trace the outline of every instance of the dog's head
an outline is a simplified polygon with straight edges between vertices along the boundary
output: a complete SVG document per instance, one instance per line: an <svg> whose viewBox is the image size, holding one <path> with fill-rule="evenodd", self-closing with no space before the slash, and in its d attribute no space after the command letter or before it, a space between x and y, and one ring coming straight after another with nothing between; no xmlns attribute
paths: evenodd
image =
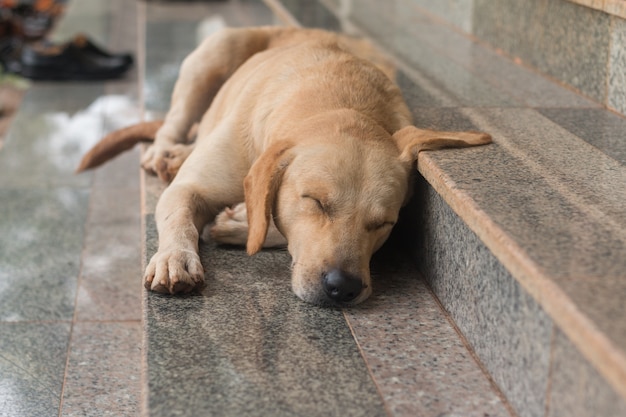
<svg viewBox="0 0 626 417"><path fill-rule="evenodd" d="M370 261L373 254L385 242L398 218L399 211L407 199L410 170L420 150L448 146L469 146L466 142L461 143L455 138L426 135L434 132L407 127L391 135L376 125L363 126L357 125L329 129L321 127L301 133L306 135L306 139L275 141L255 162L245 180L245 191L249 225L248 252L252 255L261 249L271 216L288 242L288 249L293 259L292 288L298 297L313 304L338 305L352 305L363 301L371 294Z"/></svg>

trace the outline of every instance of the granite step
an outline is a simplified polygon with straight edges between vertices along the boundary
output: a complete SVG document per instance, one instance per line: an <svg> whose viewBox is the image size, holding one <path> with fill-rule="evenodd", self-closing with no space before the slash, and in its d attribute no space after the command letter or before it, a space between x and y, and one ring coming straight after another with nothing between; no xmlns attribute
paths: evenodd
<svg viewBox="0 0 626 417"><path fill-rule="evenodd" d="M344 311L307 305L295 297L290 288L290 256L284 251L263 251L252 259L240 248L225 248L206 242L201 245L201 258L207 272L208 287L198 296L176 297L146 294L144 299L147 389L146 393L146 415L157 416L182 415L249 416L436 416L444 415L481 416L514 416L508 405L479 364L412 264L394 248L382 253L374 260L372 271L378 279L373 297L364 306ZM152 214L145 212L147 255L152 254L157 247ZM149 189L153 178L147 178L145 183Z"/></svg>
<svg viewBox="0 0 626 417"><path fill-rule="evenodd" d="M303 303L290 290L289 254L284 251L264 251L250 259L241 248L219 247L209 241L201 244L201 258L207 272L207 287L199 296L173 297L150 293L144 294L144 324L145 364L144 415L289 416L515 416L511 407L439 303L406 254L393 241L375 257L372 269L377 278L373 296L364 305L348 310L321 308ZM234 26L280 23L262 2L150 3L143 4L141 27L145 27L144 104L149 117L158 117L166 108L181 59L198 43L198 32L205 33L223 25ZM143 175L144 264L156 250L157 240L153 208L165 185L153 177Z"/></svg>
<svg viewBox="0 0 626 417"><path fill-rule="evenodd" d="M373 0L350 6L351 2L299 2L266 0L286 21L367 35L393 58L398 66L398 80L413 111L417 125L440 129L479 129L493 134L495 144L482 148L423 153L417 164L422 177L417 183L416 197L404 214L405 235L419 269L480 360L520 416L605 416L626 415L626 277L626 182L624 129L625 118L513 61L413 5L399 0L382 9Z"/></svg>

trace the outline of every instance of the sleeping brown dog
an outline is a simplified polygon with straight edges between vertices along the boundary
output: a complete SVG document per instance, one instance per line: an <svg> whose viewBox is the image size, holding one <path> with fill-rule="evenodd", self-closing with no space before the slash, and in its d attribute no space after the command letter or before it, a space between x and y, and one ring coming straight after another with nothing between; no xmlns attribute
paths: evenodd
<svg viewBox="0 0 626 417"><path fill-rule="evenodd" d="M166 293L186 293L204 286L204 273L197 249L202 229L223 210L231 206L220 217L211 235L222 242L246 244L251 255L263 247L270 229L269 245L286 243L293 260L292 288L299 298L315 304L350 305L364 301L371 293L370 258L388 237L409 194L409 177L420 150L488 144L491 136L477 132L444 132L418 129L412 125L411 115L396 85L374 65L352 54L338 35L318 30L265 27L261 28L226 29L208 38L184 60L172 97L171 107L163 123L142 124L114 134L123 148L156 131L155 142L143 156L142 166L167 181L172 181L161 196L155 213L160 243L145 272L145 288ZM199 122L195 142L187 143L188 133ZM106 147L106 139L87 159L94 158Z"/></svg>

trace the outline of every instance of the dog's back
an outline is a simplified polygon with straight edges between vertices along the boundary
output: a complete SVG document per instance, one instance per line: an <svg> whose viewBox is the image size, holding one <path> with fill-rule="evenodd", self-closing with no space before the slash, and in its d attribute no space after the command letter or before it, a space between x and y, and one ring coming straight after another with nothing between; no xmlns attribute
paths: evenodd
<svg viewBox="0 0 626 417"><path fill-rule="evenodd" d="M268 42L268 48L250 57L226 82L216 97L201 123L199 137L203 137L215 128L218 123L228 120L241 128L240 134L254 139L255 155L264 149L269 141L288 136L307 118L326 112L349 109L372 119L390 134L411 124L411 116L399 90L387 75L370 62L360 58L347 51L345 38L326 32L314 30L288 30L276 34L276 40ZM272 132L273 138L268 137L265 132Z"/></svg>
<svg viewBox="0 0 626 417"><path fill-rule="evenodd" d="M186 111L195 110L198 115L195 122L203 121L197 137L202 138L232 111L238 108L238 115L227 116L240 118L238 125L247 131L245 135L264 139L265 124L269 122L279 130L290 131L295 123L307 114L339 108L353 109L372 118L390 133L411 124L411 115L393 81L395 71L389 60L366 40L320 30L276 27L260 27L241 29L228 29L206 39L184 62L180 72L185 72L185 66L194 67L208 56L244 57L241 62L232 62L230 58L224 60L222 75L203 88L199 85L194 85L204 96L203 103L196 102ZM139 142L153 140L160 124L150 122L108 135L82 159L77 172L96 167ZM145 162L151 158L149 151L142 164L146 169L157 173L164 179L171 180L179 168L169 167L159 172L161 164ZM230 36L236 41L224 43L223 50L214 50L214 38L244 31L248 35L240 42L238 36ZM255 153L265 146L264 140L255 144ZM259 96L272 97L272 102L268 105L266 100L255 100ZM263 101L263 108L254 107L256 103ZM202 108L210 108L206 113ZM182 137L175 142L183 142Z"/></svg>

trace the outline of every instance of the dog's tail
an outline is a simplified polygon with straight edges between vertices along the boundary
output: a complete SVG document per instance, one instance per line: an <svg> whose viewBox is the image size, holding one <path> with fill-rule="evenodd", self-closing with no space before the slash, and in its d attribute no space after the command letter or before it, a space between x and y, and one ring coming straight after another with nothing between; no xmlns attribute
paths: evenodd
<svg viewBox="0 0 626 417"><path fill-rule="evenodd" d="M88 153L84 155L76 171L78 173L94 168L113 158L121 153L134 147L137 143L154 141L156 133L164 122L160 120L139 123L110 133L100 140Z"/></svg>

